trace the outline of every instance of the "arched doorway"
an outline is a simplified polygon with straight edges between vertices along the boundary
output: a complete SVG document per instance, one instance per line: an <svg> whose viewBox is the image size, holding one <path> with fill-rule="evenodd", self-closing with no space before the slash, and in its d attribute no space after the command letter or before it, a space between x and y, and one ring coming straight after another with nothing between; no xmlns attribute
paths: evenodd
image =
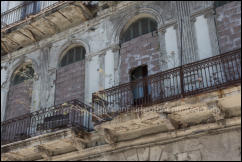
<svg viewBox="0 0 242 162"><path fill-rule="evenodd" d="M135 19L135 21L131 23L129 22L130 25L124 27L121 33L120 38L121 49L120 50L120 61L121 61L119 73L120 77L120 84L127 83L128 81L132 82L130 94L133 96L133 100L132 104L136 106L144 105L149 104L152 99L150 92L151 90L151 83L147 80L147 76L157 73L161 71L160 60L159 61L160 53L160 43L158 34L157 30L158 24L155 19L151 18L151 16L142 17L141 18L139 14Z"/></svg>
<svg viewBox="0 0 242 162"><path fill-rule="evenodd" d="M159 42L159 38L157 32L158 23L153 19L149 17L142 17L131 23L128 27L124 27L123 31L121 32L120 39L121 48L120 51L120 63L121 61L120 70L120 82L121 84L127 82L127 81L131 81L129 76L128 71L144 64L148 65L147 66L147 70L149 71L149 74L153 74L161 71L161 69L159 59L160 55L159 53L160 49Z"/></svg>
<svg viewBox="0 0 242 162"><path fill-rule="evenodd" d="M68 49L62 56L59 63L59 67L57 70L56 86L55 99L55 105L60 104L73 99L79 99L80 101L84 101L85 85L85 57L86 51L84 47L80 46L76 46Z"/></svg>
<svg viewBox="0 0 242 162"><path fill-rule="evenodd" d="M9 88L7 106L5 113L5 120L6 120L20 116L29 113L31 109L32 95L33 84L34 70L32 67L32 64L25 64L23 65L17 69L15 71L11 79L10 87Z"/></svg>

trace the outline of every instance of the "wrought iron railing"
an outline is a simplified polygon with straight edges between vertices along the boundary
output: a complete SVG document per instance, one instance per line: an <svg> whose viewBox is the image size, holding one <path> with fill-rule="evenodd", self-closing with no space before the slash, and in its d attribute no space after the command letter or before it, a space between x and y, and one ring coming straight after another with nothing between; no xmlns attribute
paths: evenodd
<svg viewBox="0 0 242 162"><path fill-rule="evenodd" d="M27 114L8 120L1 122L1 145L2 145L26 139L32 137L50 132L52 132L66 128L74 128L81 129L85 131L91 131L91 118L90 114L91 110L91 107L75 99L60 105L55 106L48 108L43 109Z"/></svg>
<svg viewBox="0 0 242 162"><path fill-rule="evenodd" d="M24 3L13 8L3 13L1 13L1 28L2 28L8 25L15 23L24 19L28 16L36 14L40 12L45 9L55 7L53 6L57 6L60 4L64 2L65 1L24 1Z"/></svg>
<svg viewBox="0 0 242 162"><path fill-rule="evenodd" d="M209 58L196 62L155 74L142 79L107 89L93 94L93 108L77 100L73 100L63 104L44 109L1 122L1 141L2 145L36 136L65 128L69 128L73 127L83 129L87 131L91 131L91 120L93 121L97 120L102 122L107 120L111 120L115 115L132 110L137 107L143 107L191 95L194 95L203 92L221 88L242 82L241 81L241 49ZM182 81L184 85L180 85Z"/></svg>
<svg viewBox="0 0 242 162"><path fill-rule="evenodd" d="M93 101L94 113L103 120L100 121L110 120L116 115L120 113L132 110L138 107L138 108L147 106L191 95L194 95L202 92L216 89L231 85L235 83L241 83L241 49L239 49L234 51L222 54L202 60L165 71L149 76L145 78L110 88L93 94ZM94 117L93 120L97 120Z"/></svg>

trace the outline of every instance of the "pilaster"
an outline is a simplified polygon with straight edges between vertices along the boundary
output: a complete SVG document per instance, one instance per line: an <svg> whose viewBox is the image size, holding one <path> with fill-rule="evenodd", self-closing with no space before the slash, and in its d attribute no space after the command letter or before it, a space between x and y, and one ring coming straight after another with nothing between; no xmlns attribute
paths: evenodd
<svg viewBox="0 0 242 162"><path fill-rule="evenodd" d="M182 64L185 64L193 62L197 60L198 56L198 55L195 49L195 41L194 43L195 34L192 26L191 19L190 14L191 16L190 7L190 2L178 1L176 3L177 10L178 32L178 45L179 53L182 54L183 59L182 60ZM181 39L182 41L182 52L181 49ZM181 36L181 29L182 31L182 39Z"/></svg>
<svg viewBox="0 0 242 162"><path fill-rule="evenodd" d="M219 48L218 41L216 33L215 18L215 14L213 10L211 8L210 10L206 12L204 16L207 20L208 25L209 35L211 42L212 52L213 56L217 55L221 52L219 52Z"/></svg>

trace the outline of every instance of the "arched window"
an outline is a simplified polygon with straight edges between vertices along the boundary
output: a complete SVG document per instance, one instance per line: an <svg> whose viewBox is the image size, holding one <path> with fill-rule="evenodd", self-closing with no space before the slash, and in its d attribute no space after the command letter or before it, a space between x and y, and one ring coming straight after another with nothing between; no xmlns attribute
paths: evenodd
<svg viewBox="0 0 242 162"><path fill-rule="evenodd" d="M140 19L139 19L130 25L128 29L125 31L120 40L121 40L121 43L128 41L134 38L150 32L152 32L156 30L157 30L157 22L154 20L150 18L142 18Z"/></svg>
<svg viewBox="0 0 242 162"><path fill-rule="evenodd" d="M27 64L29 65L25 65L15 72L15 75L12 81L12 84L15 85L21 83L25 80L32 79L34 76L34 69L33 69L31 64Z"/></svg>
<svg viewBox="0 0 242 162"><path fill-rule="evenodd" d="M75 62L85 59L85 54L86 52L84 47L75 47L71 49L65 54L65 55L62 59L60 63L61 68L62 67Z"/></svg>

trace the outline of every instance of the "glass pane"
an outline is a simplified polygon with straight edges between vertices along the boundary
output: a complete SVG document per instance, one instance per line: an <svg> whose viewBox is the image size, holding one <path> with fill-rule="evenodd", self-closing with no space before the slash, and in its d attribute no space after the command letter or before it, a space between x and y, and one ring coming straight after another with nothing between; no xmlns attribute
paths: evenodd
<svg viewBox="0 0 242 162"><path fill-rule="evenodd" d="M66 65L67 57L67 55L65 55L62 59L61 63L61 67Z"/></svg>
<svg viewBox="0 0 242 162"><path fill-rule="evenodd" d="M76 50L76 61L80 61L82 58L81 59L82 52L82 48L81 47L77 47Z"/></svg>
<svg viewBox="0 0 242 162"><path fill-rule="evenodd" d="M25 80L32 79L34 75L34 71L31 65L26 65L26 67L21 67L23 68L19 69L19 71L15 76L13 80L13 84L15 85L20 83L24 81Z"/></svg>
<svg viewBox="0 0 242 162"><path fill-rule="evenodd" d="M28 68L30 69L29 71L29 75L32 79L34 75L34 71L32 67Z"/></svg>
<svg viewBox="0 0 242 162"><path fill-rule="evenodd" d="M85 48L81 47L77 47L79 48L76 48L76 61L82 60L85 59Z"/></svg>
<svg viewBox="0 0 242 162"><path fill-rule="evenodd" d="M133 38L140 36L139 35L139 23L137 21L133 26L133 30L134 34L133 32Z"/></svg>
<svg viewBox="0 0 242 162"><path fill-rule="evenodd" d="M70 50L67 55L68 59L68 64L75 62L74 61L74 48Z"/></svg>
<svg viewBox="0 0 242 162"><path fill-rule="evenodd" d="M62 67L69 64L73 63L77 61L79 61L85 58L85 48L81 47L78 47L70 49L67 53L63 58L60 64L61 68Z"/></svg>
<svg viewBox="0 0 242 162"><path fill-rule="evenodd" d="M86 54L85 48L82 47L82 55L81 59L85 59L85 52Z"/></svg>
<svg viewBox="0 0 242 162"><path fill-rule="evenodd" d="M156 21L155 21L152 19L147 18L143 18L136 21L136 22L132 24L122 36L120 40L122 41L119 43L123 43L132 39L141 35L157 30L157 25Z"/></svg>
<svg viewBox="0 0 242 162"><path fill-rule="evenodd" d="M131 31L129 28L124 35L124 42L127 41L129 41L131 38L131 33L130 35Z"/></svg>
<svg viewBox="0 0 242 162"><path fill-rule="evenodd" d="M148 19L143 19L141 20L142 34L144 34L148 33Z"/></svg>
<svg viewBox="0 0 242 162"><path fill-rule="evenodd" d="M26 79L31 78L33 77L34 71L32 67L30 66L32 65L27 65L25 71L26 72L22 72L27 75L22 77L25 77Z"/></svg>
<svg viewBox="0 0 242 162"><path fill-rule="evenodd" d="M151 25L151 32L155 31L156 29L157 31L157 23L154 21L150 21Z"/></svg>
<svg viewBox="0 0 242 162"><path fill-rule="evenodd" d="M17 73L16 75L13 82L14 85L18 83L20 77Z"/></svg>
<svg viewBox="0 0 242 162"><path fill-rule="evenodd" d="M142 83L138 83L133 89L133 91L132 89L133 93L134 99L138 99L144 97L144 92Z"/></svg>

